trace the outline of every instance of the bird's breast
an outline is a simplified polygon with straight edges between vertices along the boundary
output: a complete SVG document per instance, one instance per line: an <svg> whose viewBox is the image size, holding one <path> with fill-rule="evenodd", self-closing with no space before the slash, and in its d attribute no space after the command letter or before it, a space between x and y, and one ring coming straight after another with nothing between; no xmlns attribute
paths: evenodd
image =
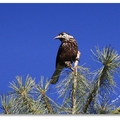
<svg viewBox="0 0 120 120"><path fill-rule="evenodd" d="M60 51L61 51L59 55L59 60L64 62L65 61L71 61L71 62L75 61L76 55L77 57L78 47L76 42L65 42L61 44Z"/></svg>

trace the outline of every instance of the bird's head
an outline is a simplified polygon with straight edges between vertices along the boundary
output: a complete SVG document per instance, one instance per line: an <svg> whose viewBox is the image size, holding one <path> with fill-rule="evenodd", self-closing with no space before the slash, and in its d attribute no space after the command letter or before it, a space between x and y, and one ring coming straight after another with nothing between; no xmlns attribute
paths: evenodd
<svg viewBox="0 0 120 120"><path fill-rule="evenodd" d="M60 39L60 41L68 40L74 37L69 34L65 32L61 32L61 33L57 35L54 39Z"/></svg>

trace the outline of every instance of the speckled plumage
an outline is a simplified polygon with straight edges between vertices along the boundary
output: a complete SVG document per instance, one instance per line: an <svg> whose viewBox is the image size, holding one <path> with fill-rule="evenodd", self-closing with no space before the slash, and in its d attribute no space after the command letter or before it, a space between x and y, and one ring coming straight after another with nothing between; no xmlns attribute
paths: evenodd
<svg viewBox="0 0 120 120"><path fill-rule="evenodd" d="M77 54L78 50L78 46L76 41L73 36L70 35L64 32L60 33L57 37L56 35L55 39L59 39L61 42L61 44L58 50L58 51L56 59L56 67L55 72L54 72L52 77L51 78L50 84L51 82L51 84L55 84L58 80L61 72L64 67L68 67L66 64L66 62L69 62L71 64L75 61Z"/></svg>

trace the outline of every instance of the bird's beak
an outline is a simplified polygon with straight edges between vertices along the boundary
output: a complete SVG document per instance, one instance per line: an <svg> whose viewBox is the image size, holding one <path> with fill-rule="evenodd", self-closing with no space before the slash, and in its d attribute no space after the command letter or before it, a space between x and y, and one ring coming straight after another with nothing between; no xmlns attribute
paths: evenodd
<svg viewBox="0 0 120 120"><path fill-rule="evenodd" d="M60 37L61 36L57 36L53 39L59 39Z"/></svg>

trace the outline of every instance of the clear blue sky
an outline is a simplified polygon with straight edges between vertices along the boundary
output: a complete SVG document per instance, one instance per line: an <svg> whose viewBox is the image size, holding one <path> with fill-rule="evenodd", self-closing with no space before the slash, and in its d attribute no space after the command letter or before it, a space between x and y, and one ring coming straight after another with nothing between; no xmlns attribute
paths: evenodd
<svg viewBox="0 0 120 120"><path fill-rule="evenodd" d="M94 49L97 44L101 48L107 45L111 44L112 47L120 53L120 4L0 4L0 93L5 93L9 90L9 82L13 81L17 75L25 78L28 73L31 77L36 78L36 83L38 83L42 75L45 79L51 77L55 69L55 64L56 56L60 42L59 40L54 40L54 37L63 31L67 32L72 35L77 41L79 46L79 50L82 52L79 65L86 63L86 66L93 68L97 68L97 64L92 61L91 56L92 54L90 49ZM119 78L116 82L120 86Z"/></svg>

